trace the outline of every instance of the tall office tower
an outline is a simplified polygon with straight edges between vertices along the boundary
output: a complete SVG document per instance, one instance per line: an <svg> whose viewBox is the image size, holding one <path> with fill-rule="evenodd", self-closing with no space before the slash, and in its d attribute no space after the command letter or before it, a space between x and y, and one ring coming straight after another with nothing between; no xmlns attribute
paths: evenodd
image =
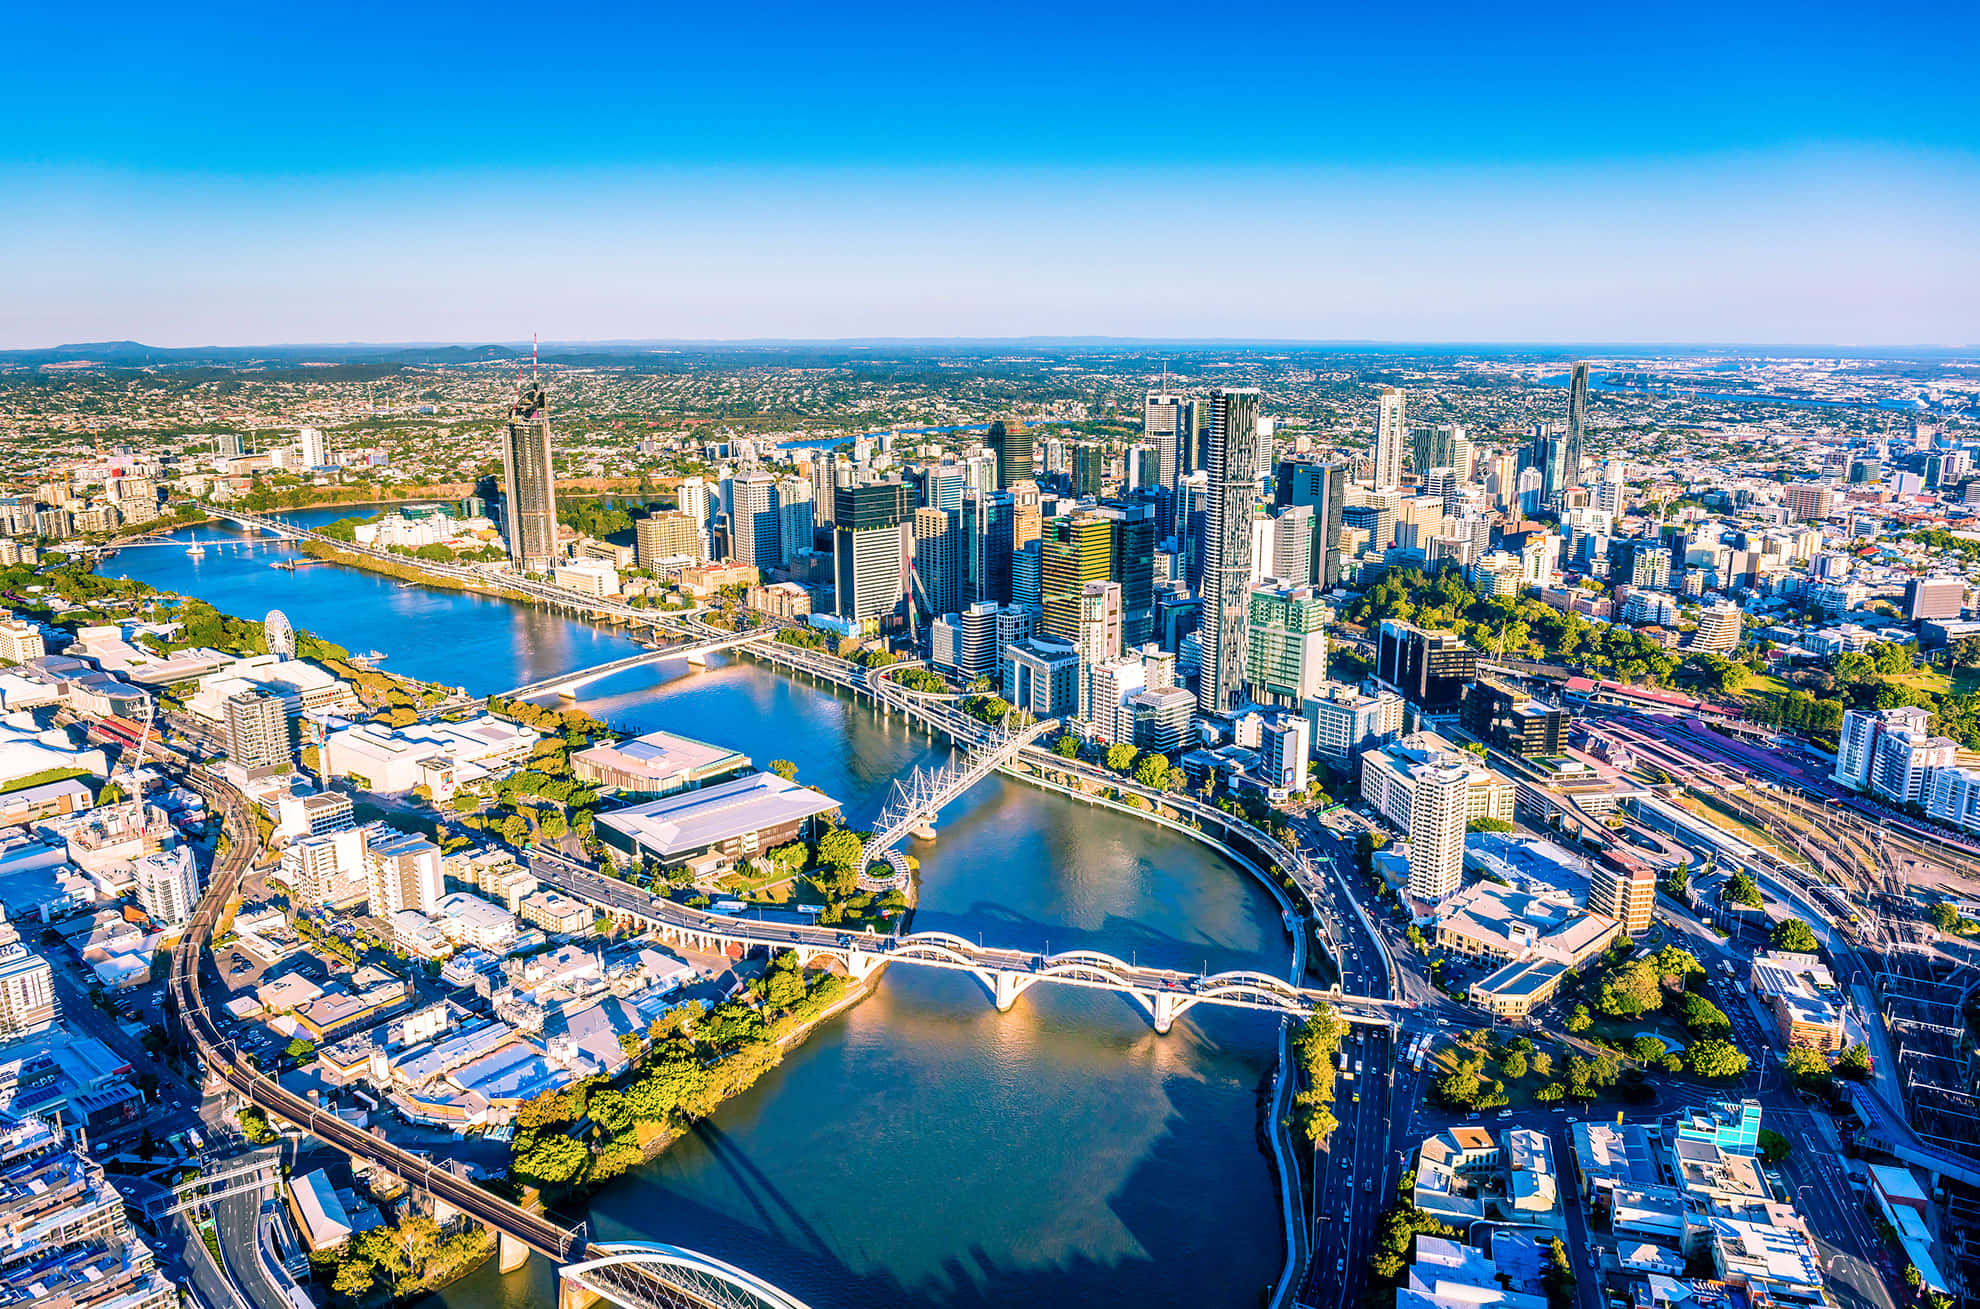
<svg viewBox="0 0 1980 1309"><path fill-rule="evenodd" d="M809 466L809 476L812 486L814 527L831 527L837 485L839 459L830 452L821 451Z"/></svg>
<svg viewBox="0 0 1980 1309"><path fill-rule="evenodd" d="M964 599L969 602L987 601L1001 605L1011 603L1015 513L1011 493L991 490L964 496L961 515L964 538Z"/></svg>
<svg viewBox="0 0 1980 1309"><path fill-rule="evenodd" d="M297 447L299 465L304 468L314 468L326 466L328 462L327 445L322 430L312 427L299 428Z"/></svg>
<svg viewBox="0 0 1980 1309"><path fill-rule="evenodd" d="M836 492L834 520L835 613L842 618L879 621L884 625L893 619L905 598L912 496L911 488L899 481L886 481L839 488Z"/></svg>
<svg viewBox="0 0 1980 1309"><path fill-rule="evenodd" d="M1789 518L1798 521L1811 521L1827 518L1834 512L1837 501L1835 487L1820 483L1791 483L1784 489Z"/></svg>
<svg viewBox="0 0 1980 1309"><path fill-rule="evenodd" d="M651 570L659 561L684 557L698 561L705 558L704 537L700 526L686 513L662 511L635 522L635 557L639 567Z"/></svg>
<svg viewBox="0 0 1980 1309"><path fill-rule="evenodd" d="M1471 787L1471 773L1462 763L1437 760L1414 765L1409 811L1408 844L1409 896L1436 905L1460 890Z"/></svg>
<svg viewBox="0 0 1980 1309"><path fill-rule="evenodd" d="M1419 497L1429 497L1438 500L1445 514L1450 513L1455 504L1461 483L1456 470L1446 466L1433 466L1419 472Z"/></svg>
<svg viewBox="0 0 1980 1309"><path fill-rule="evenodd" d="M1252 700L1298 711L1305 700L1318 694L1327 680L1327 642L1324 627L1331 612L1318 591L1310 586L1277 586L1268 584L1252 588L1249 599L1247 646L1247 683Z"/></svg>
<svg viewBox="0 0 1980 1309"><path fill-rule="evenodd" d="M731 482L731 545L736 563L754 566L764 572L781 567L783 534L779 505L777 477L765 471L752 471L737 475Z"/></svg>
<svg viewBox="0 0 1980 1309"><path fill-rule="evenodd" d="M1156 448L1157 482L1173 493L1180 478L1193 461L1195 439L1193 408L1179 395L1152 391L1145 396L1143 436ZM1174 532L1174 513L1172 505L1158 524L1158 534L1166 536Z"/></svg>
<svg viewBox="0 0 1980 1309"><path fill-rule="evenodd" d="M552 449L544 390L535 379L523 383L510 407L502 449L504 472L503 520L511 562L520 572L549 572L559 556Z"/></svg>
<svg viewBox="0 0 1980 1309"><path fill-rule="evenodd" d="M228 698L224 705L224 722L230 762L253 776L288 770L292 765L292 738L287 707L283 696L266 692L244 691Z"/></svg>
<svg viewBox="0 0 1980 1309"><path fill-rule="evenodd" d="M1217 388L1211 394L1208 494L1204 534L1202 644L1203 656L1197 703L1207 716L1228 717L1238 708L1245 674L1245 640L1249 582L1249 540L1253 501L1257 490L1256 441L1260 393L1256 388Z"/></svg>
<svg viewBox="0 0 1980 1309"><path fill-rule="evenodd" d="M953 613L960 607L962 591L963 539L959 513L931 507L921 507L914 511L914 572L920 587L920 598L931 617Z"/></svg>
<svg viewBox="0 0 1980 1309"><path fill-rule="evenodd" d="M1013 553L1011 563L1011 584L1010 603L1035 612L1042 612L1042 540L1033 540Z"/></svg>
<svg viewBox="0 0 1980 1309"><path fill-rule="evenodd" d="M1569 388L1568 421L1568 441L1566 450L1563 488L1580 485L1582 477L1588 396L1589 367L1586 361L1577 361L1572 365Z"/></svg>
<svg viewBox="0 0 1980 1309"><path fill-rule="evenodd" d="M945 462L924 468L922 480L923 504L943 511L960 511L967 483L966 470L961 463Z"/></svg>
<svg viewBox="0 0 1980 1309"><path fill-rule="evenodd" d="M1311 506L1314 537L1311 549L1311 579L1326 590L1338 584L1340 564L1340 540L1346 494L1351 472L1345 463L1288 459L1278 465L1274 501L1278 507Z"/></svg>
<svg viewBox="0 0 1980 1309"><path fill-rule="evenodd" d="M230 432L216 433L216 454L221 457L237 457L243 454L241 437L239 433Z"/></svg>
<svg viewBox="0 0 1980 1309"><path fill-rule="evenodd" d="M1405 395L1399 388L1383 387L1378 393L1377 427L1371 488L1378 492L1394 490L1401 486L1404 448L1409 440L1405 423Z"/></svg>
<svg viewBox="0 0 1980 1309"><path fill-rule="evenodd" d="M1152 640L1153 620L1155 543L1157 536L1155 504L1143 501L1124 503L1116 502L1102 505L1096 512L1110 523L1109 578L1122 587L1123 642L1128 648L1138 647Z"/></svg>
<svg viewBox="0 0 1980 1309"><path fill-rule="evenodd" d="M1034 473L1033 451L1035 438L1031 432L1021 427L1014 432L1001 420L992 423L985 441L986 447L995 455L997 463L997 488L1008 490L1013 483L1032 480Z"/></svg>
<svg viewBox="0 0 1980 1309"><path fill-rule="evenodd" d="M198 868L190 846L182 845L139 857L131 863L140 905L158 926L168 926L189 921L200 892Z"/></svg>
<svg viewBox="0 0 1980 1309"><path fill-rule="evenodd" d="M1622 516L1626 494L1626 465L1622 460L1610 459L1603 462L1600 479L1594 488L1593 503L1594 507L1609 516L1612 521Z"/></svg>
<svg viewBox="0 0 1980 1309"><path fill-rule="evenodd" d="M998 625L999 608L987 601L965 606L960 613L949 613L938 619L931 629L932 664L953 674L966 684L980 677L999 678Z"/></svg>
<svg viewBox="0 0 1980 1309"><path fill-rule="evenodd" d="M1111 559L1112 524L1098 513L1081 512L1047 521L1041 543L1041 600L1043 612L1042 632L1076 644L1079 638L1080 600L1088 583L1109 581L1112 570Z"/></svg>
<svg viewBox="0 0 1980 1309"><path fill-rule="evenodd" d="M1203 470L1186 474L1179 483L1175 509L1177 542L1184 566L1183 579L1191 591L1201 591L1205 553L1204 547L1209 497L1208 473Z"/></svg>
<svg viewBox="0 0 1980 1309"><path fill-rule="evenodd" d="M1013 485L1008 492L1012 508L1012 542L1014 548L1021 548L1029 542L1039 540L1042 530L1042 495L1036 481L1023 481Z"/></svg>
<svg viewBox="0 0 1980 1309"><path fill-rule="evenodd" d="M402 910L431 915L444 893L441 856L438 846L422 835L386 830L386 834L368 839L364 857L370 915L385 918Z"/></svg>
<svg viewBox="0 0 1980 1309"><path fill-rule="evenodd" d="M1372 494L1358 489L1356 498L1343 506L1343 528L1358 528L1367 533L1366 552L1372 555L1379 555L1395 543L1397 521L1401 507L1401 497L1398 493Z"/></svg>
<svg viewBox="0 0 1980 1309"><path fill-rule="evenodd" d="M1097 498L1101 493L1105 477L1106 461L1105 447L1096 442L1078 442L1071 447L1071 492L1078 498Z"/></svg>
<svg viewBox="0 0 1980 1309"><path fill-rule="evenodd" d="M11 1039L53 1027L57 1014L51 967L45 959L15 942L0 947L0 1039Z"/></svg>

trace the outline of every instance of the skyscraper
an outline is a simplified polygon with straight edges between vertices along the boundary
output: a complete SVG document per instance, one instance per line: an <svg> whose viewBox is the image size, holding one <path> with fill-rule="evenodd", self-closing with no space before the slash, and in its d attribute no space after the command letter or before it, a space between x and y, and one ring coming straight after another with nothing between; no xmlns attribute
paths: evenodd
<svg viewBox="0 0 1980 1309"><path fill-rule="evenodd" d="M1070 472L1073 495L1080 498L1097 498L1101 493L1104 482L1107 462L1105 448L1097 442L1075 442L1071 448Z"/></svg>
<svg viewBox="0 0 1980 1309"><path fill-rule="evenodd" d="M903 482L889 481L838 488L836 495L834 522L835 612L842 618L879 620L883 625L894 617L904 597L910 546L905 525L911 516L912 492Z"/></svg>
<svg viewBox="0 0 1980 1309"><path fill-rule="evenodd" d="M1250 523L1257 480L1255 464L1260 393L1256 388L1219 388L1212 391L1208 464L1208 497L1204 537L1202 641L1203 658L1197 700L1205 715L1227 717L1237 709L1245 677L1245 648L1250 556Z"/></svg>
<svg viewBox="0 0 1980 1309"><path fill-rule="evenodd" d="M1016 432L1010 431L1002 420L993 422L986 437L985 445L997 458L997 484L999 489L1007 489L1015 482L1032 480L1034 471L1033 458L1034 439L1032 433L1020 427Z"/></svg>
<svg viewBox="0 0 1980 1309"><path fill-rule="evenodd" d="M1563 487L1580 485L1582 476L1589 373L1587 361L1577 361L1572 365L1569 388L1568 439L1565 463L1567 476Z"/></svg>
<svg viewBox="0 0 1980 1309"><path fill-rule="evenodd" d="M1331 589L1339 581L1341 528L1350 469L1345 463L1298 460L1284 460L1278 465L1274 499L1276 507L1313 506L1311 562L1310 580L1325 589Z"/></svg>
<svg viewBox="0 0 1980 1309"><path fill-rule="evenodd" d="M1154 557L1157 536L1155 506L1152 502L1108 503L1097 511L1110 525L1109 578L1122 587L1123 642L1128 647L1138 647L1153 639Z"/></svg>
<svg viewBox="0 0 1980 1309"><path fill-rule="evenodd" d="M962 503L964 602L986 601L1000 605L1011 603L1015 520L1013 496L1004 491L981 491L965 496Z"/></svg>
<svg viewBox="0 0 1980 1309"><path fill-rule="evenodd" d="M914 569L923 602L932 618L956 612L960 607L963 554L960 514L934 507L920 507L914 511Z"/></svg>
<svg viewBox="0 0 1980 1309"><path fill-rule="evenodd" d="M1179 478L1193 461L1195 437L1193 408L1180 396L1152 391L1145 396L1143 435L1156 449L1158 484L1174 494ZM1174 531L1172 507L1158 525L1158 534L1165 537Z"/></svg>
<svg viewBox="0 0 1980 1309"><path fill-rule="evenodd" d="M1379 492L1400 488L1402 474L1403 454L1408 438L1405 422L1405 396L1399 388L1383 387L1378 393L1378 411L1372 489Z"/></svg>
<svg viewBox="0 0 1980 1309"><path fill-rule="evenodd" d="M1043 613L1042 632L1076 644L1079 639L1080 601L1088 583L1109 581L1111 570L1111 523L1096 513L1081 512L1047 521L1042 542L1041 580Z"/></svg>
<svg viewBox="0 0 1980 1309"><path fill-rule="evenodd" d="M1326 681L1328 653L1325 624L1330 612L1317 591L1309 586L1278 586L1267 584L1252 589L1248 616L1247 677L1251 697L1258 702L1298 710L1306 699L1317 695Z"/></svg>
<svg viewBox="0 0 1980 1309"><path fill-rule="evenodd" d="M504 473L503 521L511 563L522 572L549 572L558 557L556 504L551 442L544 388L533 378L519 386L502 442Z"/></svg>
<svg viewBox="0 0 1980 1309"><path fill-rule="evenodd" d="M736 563L754 566L765 572L782 566L783 529L780 516L777 478L768 472L752 471L737 475L731 482L731 546Z"/></svg>

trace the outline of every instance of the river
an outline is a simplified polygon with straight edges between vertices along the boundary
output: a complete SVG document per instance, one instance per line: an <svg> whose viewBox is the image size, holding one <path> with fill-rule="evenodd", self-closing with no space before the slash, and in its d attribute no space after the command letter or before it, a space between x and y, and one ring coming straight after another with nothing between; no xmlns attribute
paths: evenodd
<svg viewBox="0 0 1980 1309"><path fill-rule="evenodd" d="M1037 986L1001 1015L972 977L897 966L870 999L823 1025L775 1070L651 1164L601 1190L591 1201L592 1238L665 1240L739 1264L820 1309L878 1306L1087 1306L1095 1303L1252 1308L1284 1256L1276 1185L1258 1136L1258 1096L1275 1059L1275 1018L1201 1006L1159 1038L1133 1002L1113 994ZM1087 947L1177 967L1254 967L1283 975L1288 947L1275 902L1238 868L1180 836L995 777L943 812L937 841L913 847L924 863L916 925L1036 950ZM201 560L172 547L126 550L103 570L203 598L243 616L281 607L296 625L355 649L385 650L392 669L485 692L612 658L632 648L615 634L506 602L415 587L337 566L272 570L286 546L214 547L241 537L219 526L180 534L210 543ZM717 661L706 670L642 667L589 687L581 706L620 727L672 729L798 766L798 776L840 799L853 823L869 821L902 769L946 757L946 748L834 693L749 662ZM505 1277L490 1264L422 1304L422 1309L554 1304L554 1270L539 1260ZM294 515L318 523L348 510Z"/></svg>

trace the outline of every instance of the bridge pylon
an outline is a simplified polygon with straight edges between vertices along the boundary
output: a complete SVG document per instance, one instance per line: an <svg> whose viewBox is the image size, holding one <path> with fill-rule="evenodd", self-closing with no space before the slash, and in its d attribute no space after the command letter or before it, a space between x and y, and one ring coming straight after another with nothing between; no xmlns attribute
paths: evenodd
<svg viewBox="0 0 1980 1309"><path fill-rule="evenodd" d="M1013 970L998 970L993 975L993 998L998 1012L1007 1012L1022 992L1027 989L1030 981L1028 975Z"/></svg>
<svg viewBox="0 0 1980 1309"><path fill-rule="evenodd" d="M498 1235L498 1270L505 1274L517 1271L526 1265L531 1254L529 1247L506 1231L500 1231Z"/></svg>

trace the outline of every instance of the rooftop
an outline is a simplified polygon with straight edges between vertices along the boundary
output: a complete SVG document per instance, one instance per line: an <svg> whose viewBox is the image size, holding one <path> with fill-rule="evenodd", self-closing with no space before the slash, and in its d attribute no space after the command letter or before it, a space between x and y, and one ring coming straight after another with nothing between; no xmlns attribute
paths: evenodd
<svg viewBox="0 0 1980 1309"><path fill-rule="evenodd" d="M766 772L761 772L696 791L651 801L599 816L598 825L621 833L637 844L663 857L694 852L755 832L800 821L837 810L840 802L822 793Z"/></svg>

